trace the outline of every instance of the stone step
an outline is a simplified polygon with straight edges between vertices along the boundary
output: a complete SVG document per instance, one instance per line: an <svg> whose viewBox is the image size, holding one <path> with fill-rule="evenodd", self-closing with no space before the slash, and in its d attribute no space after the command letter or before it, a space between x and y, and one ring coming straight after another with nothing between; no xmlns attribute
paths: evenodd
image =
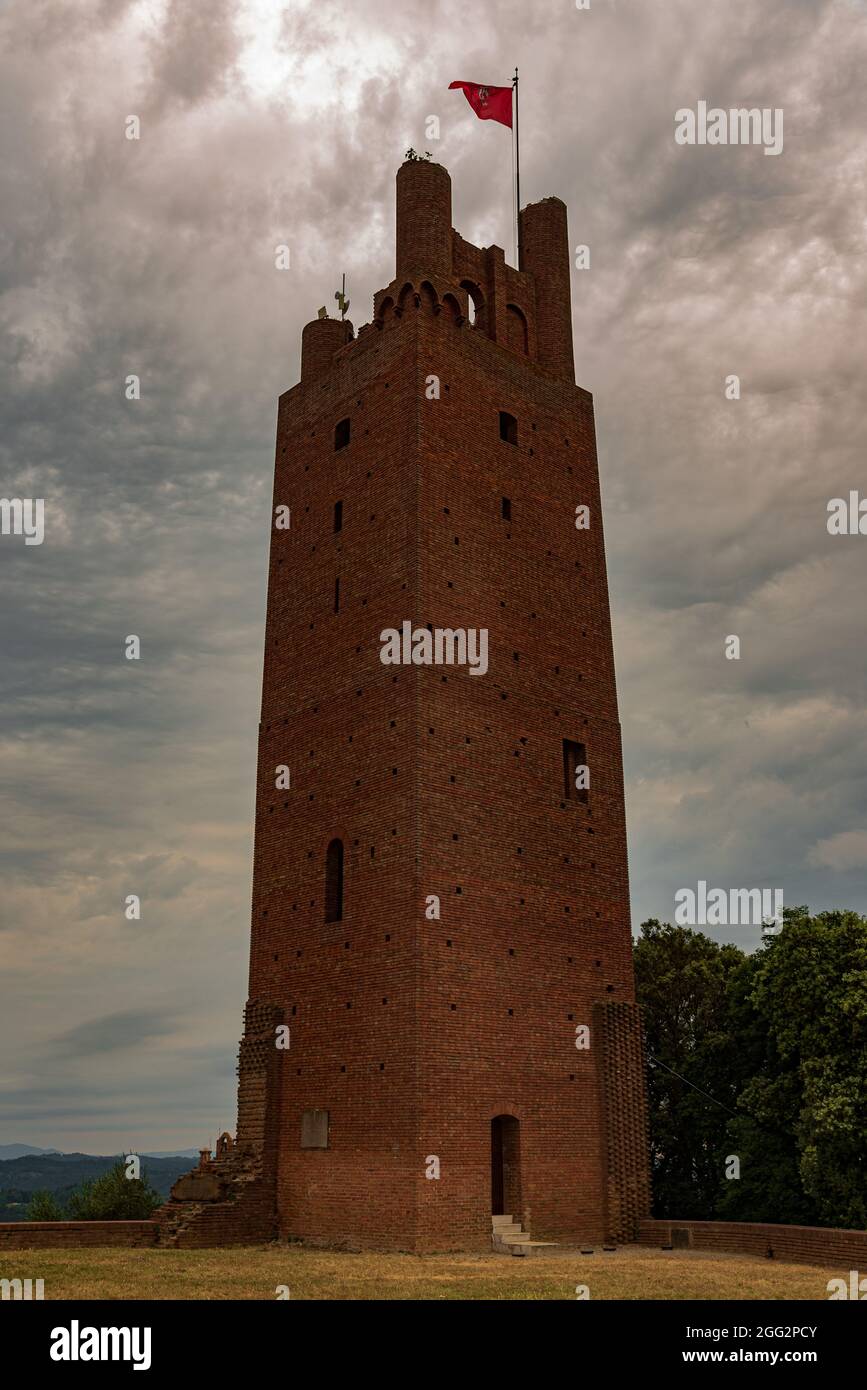
<svg viewBox="0 0 867 1390"><path fill-rule="evenodd" d="M492 1215L491 1219L493 1229L498 1229L499 1227L520 1224L515 1222L513 1215Z"/></svg>
<svg viewBox="0 0 867 1390"><path fill-rule="evenodd" d="M558 1242L536 1241L529 1240L522 1243L512 1245L508 1247L511 1255L522 1257L531 1257L534 1253L553 1248L558 1246Z"/></svg>

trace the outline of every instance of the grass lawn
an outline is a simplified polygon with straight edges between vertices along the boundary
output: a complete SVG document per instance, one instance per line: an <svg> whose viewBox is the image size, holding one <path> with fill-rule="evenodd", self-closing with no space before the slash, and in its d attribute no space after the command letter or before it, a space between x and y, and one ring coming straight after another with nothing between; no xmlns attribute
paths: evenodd
<svg viewBox="0 0 867 1390"><path fill-rule="evenodd" d="M43 1278L45 1299L181 1299L202 1300L275 1299L277 1285L287 1285L292 1300L575 1300L577 1284L587 1284L591 1300L772 1299L827 1300L827 1280L846 1271L738 1256L679 1251L666 1252L634 1246L587 1256L566 1249L532 1259L499 1255L429 1255L329 1252L288 1245L188 1251L166 1248L7 1251L0 1253L0 1277Z"/></svg>

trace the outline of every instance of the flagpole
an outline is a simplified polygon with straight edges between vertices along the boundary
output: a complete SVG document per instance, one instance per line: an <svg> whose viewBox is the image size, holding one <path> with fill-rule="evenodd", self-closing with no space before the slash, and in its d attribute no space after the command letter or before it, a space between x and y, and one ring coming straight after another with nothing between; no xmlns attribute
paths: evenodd
<svg viewBox="0 0 867 1390"><path fill-rule="evenodd" d="M521 252L520 239L520 157L519 136L518 69L516 65L513 83L515 98L515 148L516 182L517 225L516 238L517 260L518 264L516 268L520 270L520 256Z"/></svg>
<svg viewBox="0 0 867 1390"><path fill-rule="evenodd" d="M516 201L514 171L515 159L515 143L514 122L512 121L510 133L511 139L510 170L512 186L511 190L512 196L513 245L514 263L517 267L517 258Z"/></svg>

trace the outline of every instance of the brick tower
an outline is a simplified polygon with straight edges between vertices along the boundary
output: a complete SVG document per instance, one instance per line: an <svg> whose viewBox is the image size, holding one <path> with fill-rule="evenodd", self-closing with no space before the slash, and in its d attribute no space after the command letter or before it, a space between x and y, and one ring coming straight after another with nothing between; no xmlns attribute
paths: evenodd
<svg viewBox="0 0 867 1390"><path fill-rule="evenodd" d="M509 1215L536 1239L631 1239L649 1200L642 1048L633 984L622 769L592 400L574 381L566 208L554 197L522 209L520 271L495 246L478 249L452 230L450 175L438 164L413 159L397 173L396 275L375 297L373 322L355 334L350 323L318 318L303 329L301 381L280 397L258 773L249 998L240 1055L238 1142L179 1186L163 1220L188 1244L281 1235L328 1243L416 1250L491 1248L492 1215ZM388 630L415 661L383 664Z"/></svg>

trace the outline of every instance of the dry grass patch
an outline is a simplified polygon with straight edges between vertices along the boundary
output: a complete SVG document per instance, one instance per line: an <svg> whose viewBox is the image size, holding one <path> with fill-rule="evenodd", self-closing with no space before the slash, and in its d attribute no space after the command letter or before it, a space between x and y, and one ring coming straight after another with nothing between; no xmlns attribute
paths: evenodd
<svg viewBox="0 0 867 1390"><path fill-rule="evenodd" d="M0 1255L0 1277L43 1278L46 1299L179 1299L202 1300L275 1299L277 1285L288 1285L292 1300L574 1300L576 1284L587 1284L593 1300L827 1299L827 1280L840 1271L746 1257L632 1247L586 1256L565 1249L542 1257L520 1258L498 1255L429 1255L329 1252L290 1245L191 1251L158 1248L9 1251Z"/></svg>

